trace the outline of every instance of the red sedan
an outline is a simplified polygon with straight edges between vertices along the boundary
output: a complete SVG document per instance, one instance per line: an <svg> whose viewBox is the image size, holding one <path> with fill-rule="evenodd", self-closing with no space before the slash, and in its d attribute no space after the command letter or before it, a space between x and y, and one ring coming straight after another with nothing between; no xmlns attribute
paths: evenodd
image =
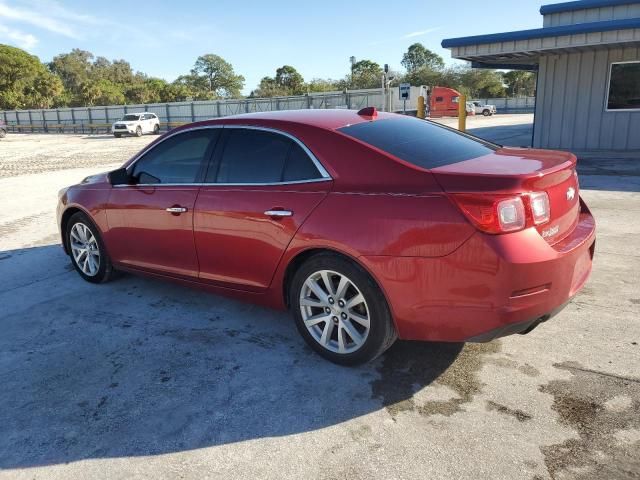
<svg viewBox="0 0 640 480"><path fill-rule="evenodd" d="M501 147L428 121L369 110L289 111L242 115L186 125L163 135L115 171L90 177L60 192L58 217L63 246L81 277L93 283L108 281L117 269L176 281L273 307L292 310L300 334L319 354L339 364L356 364L373 359L387 349L396 338L431 341L487 341L503 335L528 332L564 306L585 283L591 270L595 239L595 221L579 195L575 156L565 152Z"/></svg>

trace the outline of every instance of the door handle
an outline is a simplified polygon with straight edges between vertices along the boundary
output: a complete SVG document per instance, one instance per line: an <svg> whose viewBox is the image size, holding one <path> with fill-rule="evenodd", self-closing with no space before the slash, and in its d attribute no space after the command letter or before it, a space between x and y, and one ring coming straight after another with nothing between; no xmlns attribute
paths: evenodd
<svg viewBox="0 0 640 480"><path fill-rule="evenodd" d="M177 214L187 212L187 208L183 207L176 206L172 207L166 208L166 211L171 213L173 214Z"/></svg>
<svg viewBox="0 0 640 480"><path fill-rule="evenodd" d="M271 217L289 217L293 215L293 212L289 210L268 210L264 212L265 215Z"/></svg>

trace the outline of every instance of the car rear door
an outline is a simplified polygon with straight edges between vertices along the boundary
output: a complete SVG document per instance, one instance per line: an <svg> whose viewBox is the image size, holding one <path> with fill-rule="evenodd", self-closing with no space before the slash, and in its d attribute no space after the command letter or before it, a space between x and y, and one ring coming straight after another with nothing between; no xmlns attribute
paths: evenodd
<svg viewBox="0 0 640 480"><path fill-rule="evenodd" d="M200 264L200 279L224 287L256 291L261 291L269 286L281 257L301 224L326 195L332 186L331 178L310 151L298 140L282 132L254 127L225 126L224 135L208 170L205 183L201 188L195 207L194 222L195 243Z"/></svg>
<svg viewBox="0 0 640 480"><path fill-rule="evenodd" d="M123 265L181 277L197 277L199 269L193 235L193 214L200 183L204 177L205 169L219 136L220 128L200 128L177 133L165 139L148 151L129 167L130 174L136 181L136 185L121 185L113 187L107 208L108 231L106 235L106 243L113 261Z"/></svg>

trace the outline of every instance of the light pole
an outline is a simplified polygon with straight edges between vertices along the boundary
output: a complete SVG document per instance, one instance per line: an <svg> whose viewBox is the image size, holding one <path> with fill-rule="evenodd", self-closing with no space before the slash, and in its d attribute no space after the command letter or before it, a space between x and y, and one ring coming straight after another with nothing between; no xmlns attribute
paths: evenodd
<svg viewBox="0 0 640 480"><path fill-rule="evenodd" d="M350 59L351 69L351 79L350 84L353 89L353 76L354 66L356 62L356 57L354 56L350 56L349 61Z"/></svg>

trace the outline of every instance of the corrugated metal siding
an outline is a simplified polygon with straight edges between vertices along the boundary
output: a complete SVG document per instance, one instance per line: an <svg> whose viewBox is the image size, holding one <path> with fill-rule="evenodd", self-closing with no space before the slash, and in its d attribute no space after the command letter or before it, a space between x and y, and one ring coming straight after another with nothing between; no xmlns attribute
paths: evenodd
<svg viewBox="0 0 640 480"><path fill-rule="evenodd" d="M548 27L584 23L598 21L616 20L630 18L636 18L640 17L640 2L632 4L597 8L585 9L549 14L543 16L543 26Z"/></svg>
<svg viewBox="0 0 640 480"><path fill-rule="evenodd" d="M605 112L609 71L611 62L640 60L640 48L628 47L579 52L567 54L542 56L540 62L535 123L536 124L533 145L537 147L582 150L633 150L640 149L640 111L634 112L627 111L613 112Z"/></svg>
<svg viewBox="0 0 640 480"><path fill-rule="evenodd" d="M571 48L588 48L601 47L615 43L640 43L640 29L626 29L556 36L518 41L511 41L472 45L450 48L453 58L474 59L484 56L521 54L526 51L535 53L546 50L553 50ZM517 63L518 58L512 60Z"/></svg>

